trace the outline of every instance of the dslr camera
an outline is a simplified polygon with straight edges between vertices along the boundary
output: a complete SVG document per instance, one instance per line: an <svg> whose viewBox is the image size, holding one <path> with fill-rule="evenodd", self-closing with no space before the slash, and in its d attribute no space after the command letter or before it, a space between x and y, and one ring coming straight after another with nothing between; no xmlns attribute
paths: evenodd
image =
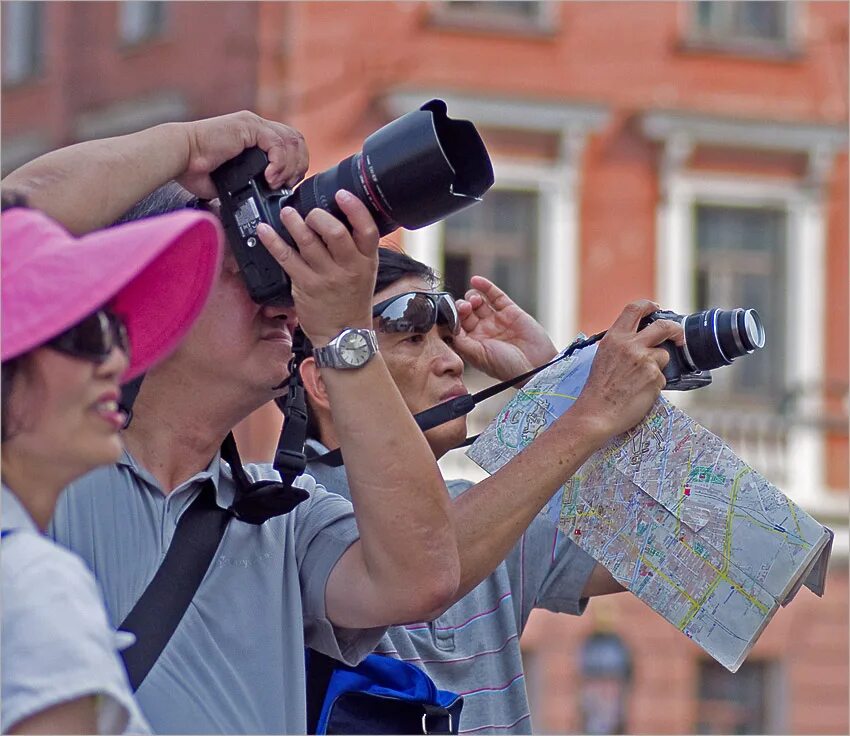
<svg viewBox="0 0 850 736"><path fill-rule="evenodd" d="M639 330L660 319L670 320L682 324L684 331L684 345L680 347L669 340L660 345L670 354L670 360L663 372L667 380L665 389L684 391L696 389L712 383L711 369L731 364L736 358L762 348L765 343L765 331L759 315L754 309L736 308L728 310L714 308L688 315L681 315L671 311L656 311L641 320Z"/></svg>
<svg viewBox="0 0 850 736"><path fill-rule="evenodd" d="M260 222L268 223L292 247L295 243L280 221L280 209L290 205L303 217L316 207L326 210L350 227L349 223L336 204L334 196L339 189L347 189L367 206L382 237L398 228L419 229L478 202L495 181L487 150L473 124L469 121L449 119L444 100L433 99L419 108L391 122L368 137L361 150L333 167L306 179L294 191L269 188L263 173L268 163L265 153L257 147L247 149L211 173L221 204L221 216L228 239L252 298L258 303L292 304L289 279L278 263L263 246L255 232Z"/></svg>

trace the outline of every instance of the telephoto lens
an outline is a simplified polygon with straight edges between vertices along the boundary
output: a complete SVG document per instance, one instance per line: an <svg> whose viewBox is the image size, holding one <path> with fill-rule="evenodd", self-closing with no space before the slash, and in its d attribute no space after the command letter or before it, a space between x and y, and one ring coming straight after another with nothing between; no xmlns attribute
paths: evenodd
<svg viewBox="0 0 850 736"><path fill-rule="evenodd" d="M765 331L761 320L755 309L738 308L727 310L713 308L708 310L685 316L682 320L685 341L682 351L690 369L695 370L707 370L731 364L734 359L762 348L765 343Z"/></svg>
<svg viewBox="0 0 850 736"><path fill-rule="evenodd" d="M334 167L308 178L287 198L278 202L292 207L303 216L316 207L326 210L345 223L346 219L333 197L340 188L350 191L367 206L382 236L399 228L418 229L478 202L495 181L488 153L476 129L470 121L449 119L445 101L435 99L384 126L366 139L361 151L343 160ZM288 233L283 232L282 236L294 246Z"/></svg>
<svg viewBox="0 0 850 736"><path fill-rule="evenodd" d="M391 122L368 137L360 151L327 170L308 178L294 192L269 188L263 173L268 164L265 153L257 147L247 149L211 173L220 201L220 211L226 234L252 299L259 304L292 304L291 289L288 277L257 237L256 228L262 222L269 224L290 246L297 246L281 223L280 210L290 205L304 217L315 207L328 211L350 228L350 223L334 201L336 192L344 188L361 200L370 212L382 236L402 227L416 229L433 223L478 202L494 182L492 164L483 142L471 121L449 119L445 102L434 98L415 110Z"/></svg>

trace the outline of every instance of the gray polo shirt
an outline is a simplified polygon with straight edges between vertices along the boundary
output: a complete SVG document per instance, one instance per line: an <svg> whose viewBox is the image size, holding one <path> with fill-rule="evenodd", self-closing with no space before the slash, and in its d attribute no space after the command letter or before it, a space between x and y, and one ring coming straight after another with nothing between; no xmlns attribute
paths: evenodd
<svg viewBox="0 0 850 736"><path fill-rule="evenodd" d="M306 729L304 644L353 664L372 650L385 630L343 630L332 626L325 613L325 587L331 569L358 536L351 503L319 487L310 476L302 476L299 482L312 495L291 513L258 526L231 519L213 562L174 635L137 692L137 700L156 733L303 733ZM216 456L207 468L165 496L153 476L126 454L118 464L98 469L71 485L60 501L53 520L53 537L83 557L102 585L110 619L117 627L140 597L164 557L180 517L209 477L215 485L218 506L229 507L235 490L229 467ZM247 465L246 472L254 480L279 478L270 465Z"/></svg>
<svg viewBox="0 0 850 736"><path fill-rule="evenodd" d="M523 670L519 640L531 611L535 608L578 615L584 611L587 601L579 597L596 563L590 556L572 543L545 517L537 516L506 559L479 585L433 622L392 627L376 648L377 652L394 656L423 668L440 688L464 694L464 703L460 725L460 733L531 733L532 726ZM344 468L333 468L312 460L306 470L328 489L346 496L350 495ZM447 481L450 494L455 498L473 485L468 481ZM309 446L320 454L326 450L320 443L309 441Z"/></svg>

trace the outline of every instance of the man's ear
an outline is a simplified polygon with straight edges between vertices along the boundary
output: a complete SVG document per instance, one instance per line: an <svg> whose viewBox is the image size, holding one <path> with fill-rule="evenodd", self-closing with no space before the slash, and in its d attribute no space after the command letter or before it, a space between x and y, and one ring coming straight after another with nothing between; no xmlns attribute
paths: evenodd
<svg viewBox="0 0 850 736"><path fill-rule="evenodd" d="M304 387L310 399L312 406L317 408L321 408L329 412L330 410L328 395L319 369L313 357L307 357L301 362L300 371Z"/></svg>

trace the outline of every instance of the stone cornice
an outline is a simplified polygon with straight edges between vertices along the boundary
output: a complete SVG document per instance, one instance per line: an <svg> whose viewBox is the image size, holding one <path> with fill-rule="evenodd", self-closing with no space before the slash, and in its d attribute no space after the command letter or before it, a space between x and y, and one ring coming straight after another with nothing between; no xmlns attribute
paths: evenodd
<svg viewBox="0 0 850 736"><path fill-rule="evenodd" d="M604 105L582 102L571 102L535 99L509 96L488 96L434 88L428 89L408 89L391 91L382 98L387 111L394 117L415 109L426 101L436 97L446 101L451 118L471 119L478 127L560 134L567 133L578 133L583 134L599 130L607 124L610 118L609 108Z"/></svg>

